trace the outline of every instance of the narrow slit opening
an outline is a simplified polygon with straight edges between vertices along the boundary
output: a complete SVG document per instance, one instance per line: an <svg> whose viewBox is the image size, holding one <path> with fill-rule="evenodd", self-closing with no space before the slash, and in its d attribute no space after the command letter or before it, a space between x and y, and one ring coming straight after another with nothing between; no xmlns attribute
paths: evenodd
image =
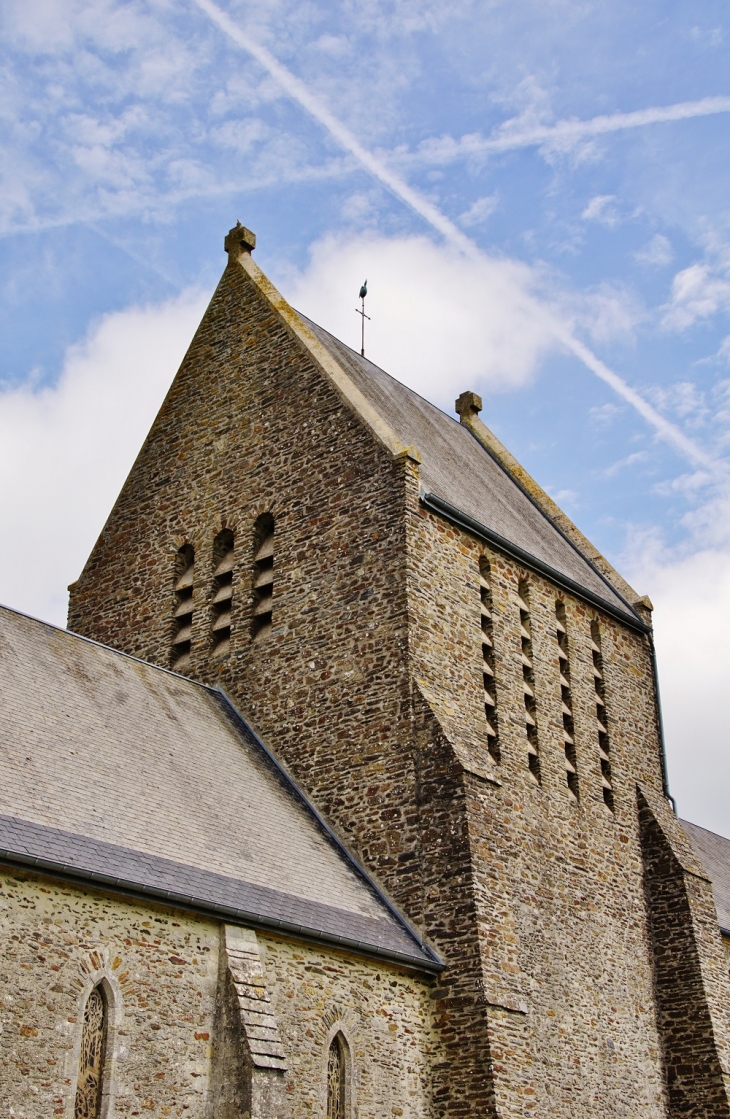
<svg viewBox="0 0 730 1119"><path fill-rule="evenodd" d="M571 681L570 655L565 604L559 599L555 605L556 621L556 636L558 648L558 660L560 676L561 700L561 709L563 729L564 763L568 796L576 804L579 800L579 784L573 713L573 703Z"/></svg>
<svg viewBox="0 0 730 1119"><path fill-rule="evenodd" d="M595 695L598 750L601 773L603 801L613 813L615 807L609 736L606 711L605 691L600 626L596 618L591 625L591 651L593 663L593 676Z"/></svg>
<svg viewBox="0 0 730 1119"><path fill-rule="evenodd" d="M254 533L254 543L251 632L254 642L263 640L271 633L273 622L274 550L274 520L270 514L263 514L256 522Z"/></svg>
<svg viewBox="0 0 730 1119"><path fill-rule="evenodd" d="M527 742L527 761L529 773L537 784L541 784L541 772L537 723L537 712L534 688L533 656L531 630L531 618L529 598L529 585L524 581L519 584L518 593L518 601L520 621L521 656L523 679L523 692L525 712L525 726Z"/></svg>
<svg viewBox="0 0 730 1119"><path fill-rule="evenodd" d="M230 652L232 607L233 601L233 572L235 559L234 550L234 534L229 530L224 528L215 538L213 552L213 578L211 600L211 647L214 658L223 658Z"/></svg>
<svg viewBox="0 0 730 1119"><path fill-rule="evenodd" d="M482 557L480 561L479 587L480 591L480 600L482 667L483 701L484 705L488 752L493 761L498 764L501 759L497 707L493 629L493 605L491 589L490 566L487 557Z"/></svg>
<svg viewBox="0 0 730 1119"><path fill-rule="evenodd" d="M177 672L189 668L192 643L192 628L194 604L194 572L195 554L192 545L186 543L178 551L175 559L174 586L175 605L173 611L173 628L171 644L170 664Z"/></svg>

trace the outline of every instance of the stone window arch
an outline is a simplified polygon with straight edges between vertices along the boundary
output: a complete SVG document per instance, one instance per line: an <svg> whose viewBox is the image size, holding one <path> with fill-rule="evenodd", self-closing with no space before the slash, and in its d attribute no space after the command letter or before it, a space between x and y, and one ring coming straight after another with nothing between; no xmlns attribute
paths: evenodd
<svg viewBox="0 0 730 1119"><path fill-rule="evenodd" d="M109 1026L109 1000L103 983L99 983L90 991L84 1007L81 1044L74 1115L74 1119L101 1119Z"/></svg>
<svg viewBox="0 0 730 1119"><path fill-rule="evenodd" d="M327 1100L326 1119L349 1119L348 1111L349 1093L349 1048L342 1032L338 1031L332 1039L329 1046L327 1066Z"/></svg>

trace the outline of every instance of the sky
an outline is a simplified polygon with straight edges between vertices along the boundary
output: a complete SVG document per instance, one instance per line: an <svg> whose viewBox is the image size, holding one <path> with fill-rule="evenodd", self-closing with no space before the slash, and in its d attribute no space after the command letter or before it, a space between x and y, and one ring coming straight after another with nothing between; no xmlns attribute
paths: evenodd
<svg viewBox="0 0 730 1119"><path fill-rule="evenodd" d="M225 265L222 236L238 219L257 233L256 260L293 305L358 348L357 291L368 277L367 356L451 414L456 395L470 388L484 397L482 418L639 592L652 598L672 794L681 815L730 837L730 743L723 697L730 653L730 11L721 2L599 3L588 0L363 0L336 4L307 0L63 0L5 0L0 17L0 331L0 602L64 625L68 584L78 576Z"/></svg>

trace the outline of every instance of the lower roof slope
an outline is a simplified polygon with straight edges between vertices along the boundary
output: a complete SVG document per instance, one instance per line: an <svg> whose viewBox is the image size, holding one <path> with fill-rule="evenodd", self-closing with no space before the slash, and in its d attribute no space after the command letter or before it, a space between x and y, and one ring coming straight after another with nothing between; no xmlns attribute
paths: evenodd
<svg viewBox="0 0 730 1119"><path fill-rule="evenodd" d="M730 936L730 840L682 819L681 823L701 862L712 881L714 897L721 929L725 935Z"/></svg>
<svg viewBox="0 0 730 1119"><path fill-rule="evenodd" d="M390 425L404 444L416 446L422 457L421 480L424 491L431 493L582 588L634 622L638 620L633 610L610 584L527 495L515 481L464 426L337 339L321 327L301 316L322 344L346 372L366 399Z"/></svg>
<svg viewBox="0 0 730 1119"><path fill-rule="evenodd" d="M223 915L353 947L431 969L440 964L349 855L220 692L0 606L0 738L4 747L0 774L0 858Z"/></svg>

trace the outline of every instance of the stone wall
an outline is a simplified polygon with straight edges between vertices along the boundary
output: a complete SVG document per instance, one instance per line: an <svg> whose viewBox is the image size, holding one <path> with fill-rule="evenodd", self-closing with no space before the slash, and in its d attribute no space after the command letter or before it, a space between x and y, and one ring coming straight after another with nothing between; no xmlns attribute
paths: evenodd
<svg viewBox="0 0 730 1119"><path fill-rule="evenodd" d="M226 1040L216 1006L225 1001L230 975L221 965L221 927L214 921L45 879L40 876L6 870L0 874L0 1093L6 1114L16 1119L72 1118L84 1005L89 991L101 980L110 995L111 1023L106 1082L108 1105L116 1116L152 1116L203 1119L244 1115L236 1106L251 1100L243 1080L252 1073L245 1035L233 1011ZM353 1117L423 1119L429 1114L430 1064L433 1048L430 1024L430 981L366 958L259 934L258 944L266 987L283 1044L286 1071L267 1070L283 1080L283 1109L268 1110L266 1097L250 1113L262 1119L306 1119L325 1115L327 1050L332 1036L340 1029L348 1041ZM221 1076L216 1064L231 1058L226 1046L235 1030L239 1068L228 1063Z"/></svg>
<svg viewBox="0 0 730 1119"><path fill-rule="evenodd" d="M429 512L419 511L410 520L409 551L413 564L411 605L413 669L467 774L467 811L483 979L497 1104L500 1114L664 1115L660 1040L656 1029L634 782L641 778L662 793L649 655L643 639L604 616L601 621L615 804L613 813L603 804L590 640L594 611ZM490 562L497 708L501 761L496 766L488 756L483 698L479 580L479 560L485 554ZM529 580L541 785L537 786L528 768L517 590L524 578ZM565 772L555 604L565 602L580 803L570 801ZM443 627L446 640L433 640L436 628Z"/></svg>
<svg viewBox="0 0 730 1119"><path fill-rule="evenodd" d="M404 525L402 515L404 461L394 461L347 408L238 266L229 266L152 431L70 598L69 628L157 664L170 664L176 550L185 540L194 545L196 554L193 635L189 675L223 686L270 745L284 756L357 850L397 889L402 899L416 837L413 817L406 809L414 779L410 752L400 746L409 736ZM230 656L218 662L209 655L214 538L224 524L236 534ZM269 640L251 642L254 523L266 511L275 517L273 627ZM306 741L306 768L296 765ZM362 813L363 797L377 811Z"/></svg>
<svg viewBox="0 0 730 1119"><path fill-rule="evenodd" d="M639 794L639 811L644 862L644 880L649 916L658 1021L663 1044L669 1115L676 1118L730 1115L727 1090L730 1085L725 1060L728 1021L727 976L710 881L698 864L680 860L682 853L672 846L667 820Z"/></svg>
<svg viewBox="0 0 730 1119"><path fill-rule="evenodd" d="M3 870L0 880L0 1080L2 1097L14 1119L45 1119L53 1115L73 1119L84 1004L90 990L102 979L110 995L111 1028L109 1040L107 1088L111 1090L117 1116L182 1116L203 1119L210 1067L218 958L218 930L215 923L57 883L32 875Z"/></svg>
<svg viewBox="0 0 730 1119"><path fill-rule="evenodd" d="M344 953L328 953L314 947L259 934L272 999L289 1063L285 1084L291 1119L325 1116L326 1110L326 1062L330 1043L337 1031L343 1033L349 1049L347 1065L350 1075L350 1115L359 1119L425 1119L430 1113L430 1070L434 1049L431 1025L431 981L422 981L404 972Z"/></svg>

